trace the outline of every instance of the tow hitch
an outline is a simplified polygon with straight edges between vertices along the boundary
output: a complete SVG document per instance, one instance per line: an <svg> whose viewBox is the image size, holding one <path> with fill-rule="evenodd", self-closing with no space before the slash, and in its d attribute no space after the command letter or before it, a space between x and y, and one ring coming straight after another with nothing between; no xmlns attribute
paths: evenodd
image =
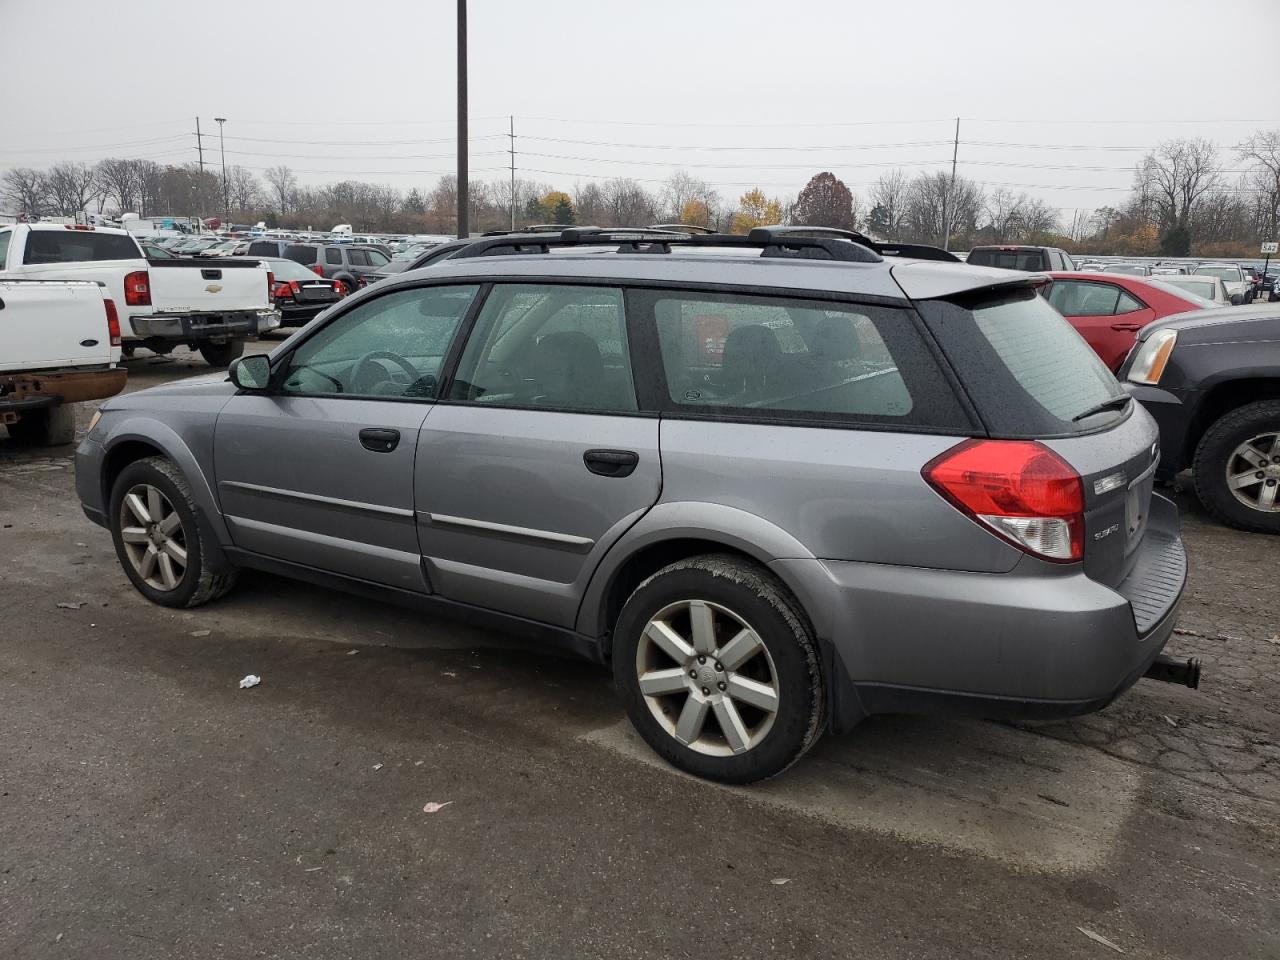
<svg viewBox="0 0 1280 960"><path fill-rule="evenodd" d="M1144 676L1151 679L1184 685L1193 689L1198 688L1201 674L1201 661L1197 658L1190 658L1183 660L1160 654L1150 665Z"/></svg>

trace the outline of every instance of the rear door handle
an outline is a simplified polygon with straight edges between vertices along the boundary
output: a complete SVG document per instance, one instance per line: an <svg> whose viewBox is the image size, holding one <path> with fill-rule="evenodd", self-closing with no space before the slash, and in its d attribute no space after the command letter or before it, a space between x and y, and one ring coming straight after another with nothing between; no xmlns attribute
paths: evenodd
<svg viewBox="0 0 1280 960"><path fill-rule="evenodd" d="M359 437L361 443L368 451L384 453L392 452L397 446L400 439L400 431L390 428L365 428L360 430Z"/></svg>
<svg viewBox="0 0 1280 960"><path fill-rule="evenodd" d="M1111 329L1115 331L1134 332L1138 331L1143 328L1141 324L1131 323L1111 323Z"/></svg>
<svg viewBox="0 0 1280 960"><path fill-rule="evenodd" d="M594 449L584 452L583 460L590 473L606 477L627 477L633 472L639 461L639 455L632 451L604 449Z"/></svg>

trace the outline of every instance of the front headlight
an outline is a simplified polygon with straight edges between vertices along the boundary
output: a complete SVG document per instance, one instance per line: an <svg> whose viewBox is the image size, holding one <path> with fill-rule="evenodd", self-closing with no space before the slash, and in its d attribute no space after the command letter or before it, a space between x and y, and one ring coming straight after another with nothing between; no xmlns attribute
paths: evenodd
<svg viewBox="0 0 1280 960"><path fill-rule="evenodd" d="M1161 330L1153 334L1139 345L1127 377L1130 382L1154 385L1158 384L1174 348L1177 338L1177 330Z"/></svg>
<svg viewBox="0 0 1280 960"><path fill-rule="evenodd" d="M95 411L89 423L87 432L92 434L92 432L102 417L102 412L100 409Z"/></svg>

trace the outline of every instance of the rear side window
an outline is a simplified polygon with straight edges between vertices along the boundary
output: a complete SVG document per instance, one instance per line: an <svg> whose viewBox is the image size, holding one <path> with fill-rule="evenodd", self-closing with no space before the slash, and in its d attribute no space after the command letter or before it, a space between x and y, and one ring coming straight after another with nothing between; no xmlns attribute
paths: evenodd
<svg viewBox="0 0 1280 960"><path fill-rule="evenodd" d="M918 307L942 345L961 380L993 435L1004 437L1029 437L1063 435L1097 426L1098 418L1091 418L1084 426L1072 420L1092 407L1122 393L1119 384L1095 353L1053 307L1029 288L994 298L921 302ZM1117 410L1114 417L1125 416L1124 410Z"/></svg>
<svg viewBox="0 0 1280 960"><path fill-rule="evenodd" d="M128 236L107 234L78 230L32 230L28 235L24 259L25 264L38 264L137 259L141 259L142 255L135 242Z"/></svg>
<svg viewBox="0 0 1280 960"><path fill-rule="evenodd" d="M314 265L317 261L317 248L304 245L289 245L284 251L283 256L286 258L307 266Z"/></svg>
<svg viewBox="0 0 1280 960"><path fill-rule="evenodd" d="M337 248L327 248L325 251L325 258L326 264L333 265L341 265L343 261L342 256L342 251Z"/></svg>
<svg viewBox="0 0 1280 960"><path fill-rule="evenodd" d="M655 331L660 357L664 406L689 415L757 419L811 419L964 430L971 424L925 345L910 313L901 309L813 300L726 294L637 290L629 294L633 317Z"/></svg>
<svg viewBox="0 0 1280 960"><path fill-rule="evenodd" d="M1007 250L975 249L970 253L966 262L973 265L994 267L1027 271L1037 271L1047 269L1044 254L1038 250Z"/></svg>
<svg viewBox="0 0 1280 960"><path fill-rule="evenodd" d="M12 234L10 231L0 232L0 270L4 270L7 253L9 247Z"/></svg>

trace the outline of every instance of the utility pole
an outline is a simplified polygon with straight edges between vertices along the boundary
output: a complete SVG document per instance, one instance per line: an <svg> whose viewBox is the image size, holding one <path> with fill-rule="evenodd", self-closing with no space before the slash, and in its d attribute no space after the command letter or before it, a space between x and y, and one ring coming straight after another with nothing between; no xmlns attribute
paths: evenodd
<svg viewBox="0 0 1280 960"><path fill-rule="evenodd" d="M956 117L956 121L953 148L953 160L950 179L944 199L944 234L942 247L944 251L948 250L954 212L954 194L960 125L960 118Z"/></svg>
<svg viewBox="0 0 1280 960"><path fill-rule="evenodd" d="M456 202L458 239L469 237L468 135L467 102L467 0L457 0L457 198Z"/></svg>
<svg viewBox="0 0 1280 960"><path fill-rule="evenodd" d="M215 122L219 124L219 130L222 176L222 183L224 204L223 219L224 225L229 219L229 202L228 185L225 161L225 144L223 135L223 131L226 118L215 118Z"/></svg>
<svg viewBox="0 0 1280 960"><path fill-rule="evenodd" d="M203 146L202 137L200 130L200 119L197 115L196 119L197 135L197 146L199 157L200 171L202 175L204 171Z"/></svg>
<svg viewBox="0 0 1280 960"><path fill-rule="evenodd" d="M515 179L515 152L514 119L513 115L509 116L510 126L509 136L510 140L510 229L514 232L516 223L516 202Z"/></svg>

